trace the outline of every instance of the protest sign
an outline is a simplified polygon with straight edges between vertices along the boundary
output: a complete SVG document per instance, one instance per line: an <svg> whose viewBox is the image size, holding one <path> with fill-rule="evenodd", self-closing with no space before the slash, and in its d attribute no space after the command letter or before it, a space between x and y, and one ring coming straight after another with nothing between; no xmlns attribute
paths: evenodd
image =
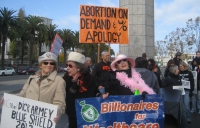
<svg viewBox="0 0 200 128"><path fill-rule="evenodd" d="M63 43L63 41L57 33L52 44L50 52L54 53L57 57L59 54L60 49Z"/></svg>
<svg viewBox="0 0 200 128"><path fill-rule="evenodd" d="M138 127L143 128L149 127L154 128L164 128L164 108L163 97L164 96L155 94L153 95L146 95L145 99L143 100L141 95L136 96L132 95L114 96L110 96L105 99L100 98L102 97L94 98L89 98L77 99L75 103L76 105L76 111L78 128L134 128Z"/></svg>
<svg viewBox="0 0 200 128"><path fill-rule="evenodd" d="M104 43L123 44L128 44L128 9L126 8L118 8L110 7L94 6L84 5L80 5L80 34L79 39L80 43Z"/></svg>
<svg viewBox="0 0 200 128"><path fill-rule="evenodd" d="M55 128L55 124L53 120L57 115L57 106L55 105L50 104L33 100L17 96L5 93L4 94L4 103L2 107L1 124L1 128Z"/></svg>
<svg viewBox="0 0 200 128"><path fill-rule="evenodd" d="M196 94L197 94L197 71L191 71L193 75L194 81L194 89L193 93Z"/></svg>

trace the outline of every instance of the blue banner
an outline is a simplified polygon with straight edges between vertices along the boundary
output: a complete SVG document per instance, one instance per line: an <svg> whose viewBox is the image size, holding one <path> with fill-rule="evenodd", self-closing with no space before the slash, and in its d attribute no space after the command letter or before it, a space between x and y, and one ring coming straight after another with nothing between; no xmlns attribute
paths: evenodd
<svg viewBox="0 0 200 128"><path fill-rule="evenodd" d="M141 95L136 96L132 95L118 96L109 96L108 98L104 99L100 97L94 98L89 98L77 99L75 105L76 103L76 112L78 128L164 128L164 108L163 95L159 95L155 94L153 95L146 95L145 99L143 100Z"/></svg>

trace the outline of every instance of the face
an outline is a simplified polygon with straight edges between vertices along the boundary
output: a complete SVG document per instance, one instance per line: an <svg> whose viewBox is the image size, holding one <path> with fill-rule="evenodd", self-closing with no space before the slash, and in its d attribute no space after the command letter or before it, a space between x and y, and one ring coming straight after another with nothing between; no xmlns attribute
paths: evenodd
<svg viewBox="0 0 200 128"><path fill-rule="evenodd" d="M71 75L72 77L76 75L78 73L78 69L75 64L74 62L69 62L71 61L67 62L66 67L67 65L67 71L70 77Z"/></svg>
<svg viewBox="0 0 200 128"><path fill-rule="evenodd" d="M110 61L110 54L109 53L105 53L102 55L102 59L105 63L106 62Z"/></svg>
<svg viewBox="0 0 200 128"><path fill-rule="evenodd" d="M197 62L195 61L193 61L193 65L197 65Z"/></svg>
<svg viewBox="0 0 200 128"><path fill-rule="evenodd" d="M40 66L40 67L42 74L43 75L44 75L51 72L55 69L56 63L53 61L43 61Z"/></svg>
<svg viewBox="0 0 200 128"><path fill-rule="evenodd" d="M181 71L184 71L185 69L185 67L181 64L180 63L179 67Z"/></svg>
<svg viewBox="0 0 200 128"><path fill-rule="evenodd" d="M174 72L175 75L178 75L179 73L178 67Z"/></svg>
<svg viewBox="0 0 200 128"><path fill-rule="evenodd" d="M120 70L125 70L129 69L128 61L126 59L122 59L122 60L117 61L117 69Z"/></svg>
<svg viewBox="0 0 200 128"><path fill-rule="evenodd" d="M200 53L198 53L196 54L197 58L200 58Z"/></svg>
<svg viewBox="0 0 200 128"><path fill-rule="evenodd" d="M177 59L180 59L181 57L182 56L177 56Z"/></svg>
<svg viewBox="0 0 200 128"><path fill-rule="evenodd" d="M91 66L92 63L91 60L88 60L86 63L87 66Z"/></svg>

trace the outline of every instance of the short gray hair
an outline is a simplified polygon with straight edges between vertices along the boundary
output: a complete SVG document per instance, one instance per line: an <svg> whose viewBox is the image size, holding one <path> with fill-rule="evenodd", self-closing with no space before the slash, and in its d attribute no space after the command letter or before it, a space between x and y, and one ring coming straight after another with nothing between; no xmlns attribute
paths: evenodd
<svg viewBox="0 0 200 128"><path fill-rule="evenodd" d="M102 56L107 53L110 53L108 51L104 51L101 53L101 57Z"/></svg>
<svg viewBox="0 0 200 128"><path fill-rule="evenodd" d="M90 57L86 57L85 60L85 64L88 60L92 60L91 59Z"/></svg>
<svg viewBox="0 0 200 128"><path fill-rule="evenodd" d="M172 65L172 67L171 65L169 69L170 73L174 73L174 71L178 69L178 66L176 65Z"/></svg>

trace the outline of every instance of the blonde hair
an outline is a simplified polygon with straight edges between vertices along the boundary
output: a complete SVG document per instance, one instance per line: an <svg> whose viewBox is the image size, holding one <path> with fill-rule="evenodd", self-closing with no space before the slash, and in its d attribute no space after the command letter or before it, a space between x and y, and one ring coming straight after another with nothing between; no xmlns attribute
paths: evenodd
<svg viewBox="0 0 200 128"><path fill-rule="evenodd" d="M184 62L180 62L179 66L182 65L186 71L187 69L188 71L188 65Z"/></svg>

